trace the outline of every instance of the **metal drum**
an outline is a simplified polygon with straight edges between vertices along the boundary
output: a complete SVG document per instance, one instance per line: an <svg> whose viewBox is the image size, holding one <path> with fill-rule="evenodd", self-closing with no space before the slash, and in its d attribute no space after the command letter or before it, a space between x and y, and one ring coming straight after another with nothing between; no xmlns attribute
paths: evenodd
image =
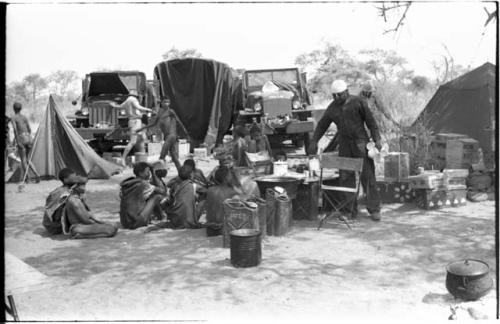
<svg viewBox="0 0 500 324"><path fill-rule="evenodd" d="M231 264L236 267L251 267L260 265L262 255L261 248L261 233L259 230L251 229L238 229L230 232L230 254Z"/></svg>
<svg viewBox="0 0 500 324"><path fill-rule="evenodd" d="M238 199L226 199L223 204L224 208L223 235L223 247L228 248L230 245L230 238L229 233L235 230L242 229L253 229L258 230L259 226L258 210L258 206L256 203L248 202Z"/></svg>

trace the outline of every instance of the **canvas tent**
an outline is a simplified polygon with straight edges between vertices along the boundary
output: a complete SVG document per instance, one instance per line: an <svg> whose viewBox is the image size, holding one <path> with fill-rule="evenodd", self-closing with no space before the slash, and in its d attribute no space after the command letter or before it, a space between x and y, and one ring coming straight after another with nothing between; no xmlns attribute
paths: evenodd
<svg viewBox="0 0 500 324"><path fill-rule="evenodd" d="M464 134L479 141L480 146L484 152L490 152L495 151L495 131L496 117L495 112L497 103L496 98L496 66L488 62L481 66L449 82L441 85L417 119L415 123L422 122L427 128L435 133L455 133Z"/></svg>
<svg viewBox="0 0 500 324"><path fill-rule="evenodd" d="M233 105L233 92L234 82L231 69L227 64L208 59L196 58L185 58L161 62L154 68L154 77L159 83L159 94L161 99L168 97L171 102L171 107L176 113L187 132L190 139L196 143L204 143L210 147L217 141L221 142L224 135L231 125Z"/></svg>
<svg viewBox="0 0 500 324"><path fill-rule="evenodd" d="M57 178L57 174L62 168L67 167L73 169L77 174L84 175L91 179L106 179L120 170L119 166L101 158L81 137L62 114L59 109L54 98L50 95L48 105L33 142L34 144L31 155L31 162L41 179L48 179ZM18 171L13 174L8 182L17 182L22 181L22 174ZM30 170L28 176L33 177L36 175Z"/></svg>

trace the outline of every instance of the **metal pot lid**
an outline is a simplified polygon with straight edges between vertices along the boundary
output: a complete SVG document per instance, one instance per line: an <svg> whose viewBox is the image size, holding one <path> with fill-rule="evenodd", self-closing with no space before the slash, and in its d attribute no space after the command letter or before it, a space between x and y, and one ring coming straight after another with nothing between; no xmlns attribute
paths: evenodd
<svg viewBox="0 0 500 324"><path fill-rule="evenodd" d="M466 260L462 260L449 263L446 268L448 272L456 275L463 276L476 276L485 274L489 272L489 265L485 262L478 260L468 259L464 259Z"/></svg>

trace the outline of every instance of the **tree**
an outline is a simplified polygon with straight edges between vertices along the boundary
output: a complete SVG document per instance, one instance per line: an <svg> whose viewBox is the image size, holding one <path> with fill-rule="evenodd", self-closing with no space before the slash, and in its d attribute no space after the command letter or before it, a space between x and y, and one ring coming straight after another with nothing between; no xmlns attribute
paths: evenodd
<svg viewBox="0 0 500 324"><path fill-rule="evenodd" d="M40 74L30 74L26 76L25 76L22 82L23 82L25 87L30 95L34 106L35 104L36 106L36 100L41 91L45 90L47 87L47 83L46 79L40 76Z"/></svg>
<svg viewBox="0 0 500 324"><path fill-rule="evenodd" d="M449 81L465 73L470 70L459 64L455 64L454 58L453 56L445 44L442 44L444 49L445 53L441 55L441 60L434 60L432 63L435 73L435 79L436 85L440 85Z"/></svg>
<svg viewBox="0 0 500 324"><path fill-rule="evenodd" d="M192 48L191 49L187 49L181 50L174 47L173 47L162 55L162 57L165 61L174 59L185 58L201 58L202 56L201 52L197 50Z"/></svg>
<svg viewBox="0 0 500 324"><path fill-rule="evenodd" d="M411 83L410 87L412 91L417 92L423 91L431 87L431 83L429 79L427 77L423 76L415 76L411 79Z"/></svg>
<svg viewBox="0 0 500 324"><path fill-rule="evenodd" d="M395 81L400 81L404 83L409 82L414 72L406 67L407 61L406 59L400 56L394 50L374 49L369 49L367 50L361 50L359 54L365 57L364 65L364 69L378 81L384 83L390 80Z"/></svg>
<svg viewBox="0 0 500 324"><path fill-rule="evenodd" d="M69 95L74 97L74 94L79 85L78 81L79 77L77 72L72 70L57 70L59 71L52 72L47 79L49 84L49 88L51 92L58 95L63 98L65 98Z"/></svg>

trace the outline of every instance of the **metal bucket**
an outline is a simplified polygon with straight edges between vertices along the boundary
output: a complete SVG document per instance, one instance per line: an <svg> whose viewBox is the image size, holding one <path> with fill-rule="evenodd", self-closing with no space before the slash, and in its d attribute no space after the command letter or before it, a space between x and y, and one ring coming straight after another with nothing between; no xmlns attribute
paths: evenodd
<svg viewBox="0 0 500 324"><path fill-rule="evenodd" d="M231 264L236 267L251 267L260 265L262 255L261 248L261 233L259 230L251 229L241 229L237 230L231 231L230 236L230 254Z"/></svg>
<svg viewBox="0 0 500 324"><path fill-rule="evenodd" d="M258 209L258 205L254 203L245 201L238 199L226 199L223 204L224 208L223 235L223 247L230 247L230 233L235 230L242 229L253 229L257 230L259 228Z"/></svg>

